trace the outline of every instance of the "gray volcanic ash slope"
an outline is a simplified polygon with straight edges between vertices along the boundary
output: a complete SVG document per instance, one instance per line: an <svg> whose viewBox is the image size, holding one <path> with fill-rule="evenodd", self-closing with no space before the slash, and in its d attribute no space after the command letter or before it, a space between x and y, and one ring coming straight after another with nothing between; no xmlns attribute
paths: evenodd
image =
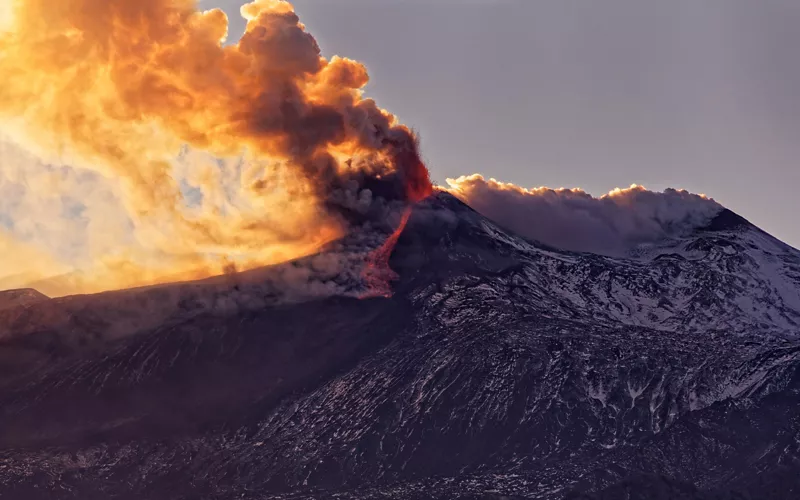
<svg viewBox="0 0 800 500"><path fill-rule="evenodd" d="M393 297L362 300L345 297L321 298L233 310L188 310L180 299L155 321L139 321L123 335L105 335L110 320L97 309L110 299L86 299L30 329L19 319L44 304L28 304L4 316L0 357L15 360L0 370L0 498L152 499L381 498L595 498L796 498L800 489L800 254L728 211L719 212L706 226L643 246L626 259L560 251L508 233L449 195L440 192L417 207L390 261L398 276Z"/></svg>

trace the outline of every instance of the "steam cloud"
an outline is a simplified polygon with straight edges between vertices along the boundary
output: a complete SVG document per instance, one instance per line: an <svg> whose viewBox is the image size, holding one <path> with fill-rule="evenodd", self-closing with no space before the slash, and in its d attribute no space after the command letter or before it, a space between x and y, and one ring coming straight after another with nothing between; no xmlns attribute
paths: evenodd
<svg viewBox="0 0 800 500"><path fill-rule="evenodd" d="M399 219L400 225L382 247L380 240L367 242L378 251L365 264L378 277L409 214L406 204L425 198L432 189L414 134L361 92L369 78L364 65L342 57L325 58L286 0L255 0L240 9L248 24L238 44L224 45L229 23L222 10L199 11L196 0L0 0L0 74L8 75L0 89L0 252L0 289L32 283L51 296L202 278L281 262L312 254L358 227L392 229ZM711 200L681 191L651 192L636 186L595 199L581 190L524 189L474 175L448 181L451 192L500 224L529 237L563 249L621 255L633 245L704 224L722 208ZM277 283L313 282L314 295L330 289L355 289L339 275L356 276L362 259L357 245L327 260L307 260L307 267L276 269ZM386 293L375 283L373 293Z"/></svg>
<svg viewBox="0 0 800 500"><path fill-rule="evenodd" d="M514 185L485 179L478 174L447 180L450 192L480 212L503 226L524 236L557 248L616 256L623 256L638 244L655 241L668 236L676 236L706 224L724 208L711 199L680 190L668 189L662 193L648 191L643 187L634 185L626 189L617 189L597 199L579 189L522 188Z"/></svg>
<svg viewBox="0 0 800 500"><path fill-rule="evenodd" d="M353 224L361 224L385 213L388 204L418 201L432 191L427 171L420 159L414 134L361 93L369 78L364 65L342 57L326 60L287 0L258 0L241 7L248 26L237 45L223 45L229 25L222 10L199 11L195 0L0 0L0 74L9 75L0 89L0 126L8 138L0 162L0 195L16 193L6 213L19 215L0 227L8 251L35 247L54 268L83 269L62 293L92 291L215 275L234 268L253 268L310 254L346 233ZM68 243L66 252L51 241L59 231ZM17 272L4 264L0 277ZM59 229L78 224L77 233ZM81 241L71 241L68 233L81 235Z"/></svg>

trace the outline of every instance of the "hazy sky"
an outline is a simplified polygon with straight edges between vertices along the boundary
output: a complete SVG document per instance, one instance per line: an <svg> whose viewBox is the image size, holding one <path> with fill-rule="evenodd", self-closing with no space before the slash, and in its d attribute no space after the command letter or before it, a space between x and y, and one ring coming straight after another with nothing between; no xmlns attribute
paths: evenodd
<svg viewBox="0 0 800 500"><path fill-rule="evenodd" d="M580 187L598 196L615 187L639 183L657 191L672 186L708 195L796 247L800 247L799 202L794 194L800 186L800 83L800 2L794 0L383 0L293 0L300 17L319 42L326 57L337 54L364 61L371 73L368 95L421 133L424 153L435 181L475 172L524 186ZM232 36L240 34L239 0L202 0L203 7L224 7L233 21Z"/></svg>

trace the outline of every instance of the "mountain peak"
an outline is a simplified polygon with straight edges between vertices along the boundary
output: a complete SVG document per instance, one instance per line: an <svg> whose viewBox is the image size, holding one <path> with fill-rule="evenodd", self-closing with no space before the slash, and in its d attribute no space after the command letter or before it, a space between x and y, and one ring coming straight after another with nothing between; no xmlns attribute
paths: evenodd
<svg viewBox="0 0 800 500"><path fill-rule="evenodd" d="M753 228L756 227L747 220L729 209L725 208L711 220L709 224L702 229L709 231L717 231L740 230Z"/></svg>
<svg viewBox="0 0 800 500"><path fill-rule="evenodd" d="M25 288L21 289L16 289L0 291L0 309L4 309L19 306L25 306L49 300L49 297L31 288Z"/></svg>
<svg viewBox="0 0 800 500"><path fill-rule="evenodd" d="M664 330L694 333L722 330L741 335L755 331L789 337L797 336L800 325L800 253L783 245L730 210L721 208L689 216L676 231L666 228L660 237L631 245L626 253L614 255L564 250L536 239L528 239L497 221L483 216L449 193L440 192L416 207L407 229L399 241L391 264L401 277L400 290L426 283L436 283L440 287L454 276L493 276L501 285L491 294L503 297L505 288L527 291L515 299L514 310L545 309L550 314L584 318L588 321L622 323ZM603 233L607 249L619 233ZM530 219L529 224L539 224L540 220Z"/></svg>

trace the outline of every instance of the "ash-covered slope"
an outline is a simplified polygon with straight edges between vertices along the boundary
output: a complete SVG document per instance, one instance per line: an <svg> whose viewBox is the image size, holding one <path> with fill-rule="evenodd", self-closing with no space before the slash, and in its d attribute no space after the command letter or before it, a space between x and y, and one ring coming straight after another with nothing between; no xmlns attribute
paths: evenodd
<svg viewBox="0 0 800 500"><path fill-rule="evenodd" d="M514 236L442 192L417 206L390 262L399 275L391 299L320 298L247 308L171 309L154 325L141 321L124 335L98 336L98 325L60 320L56 328L40 321L35 331L14 332L19 323L6 323L0 355L16 361L0 372L0 495L9 498L222 498L620 498L662 494L669 498L765 498L795 498L800 454L800 254L727 211L693 233L651 245L624 259L558 251ZM81 318L92 317L92 300L82 299Z"/></svg>

